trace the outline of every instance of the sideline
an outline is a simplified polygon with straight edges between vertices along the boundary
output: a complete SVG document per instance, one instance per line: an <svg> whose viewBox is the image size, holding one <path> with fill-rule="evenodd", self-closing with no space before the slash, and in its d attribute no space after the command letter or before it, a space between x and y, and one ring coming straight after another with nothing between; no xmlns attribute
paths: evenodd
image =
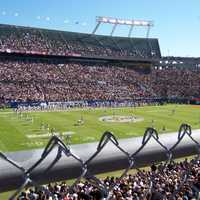
<svg viewBox="0 0 200 200"><path fill-rule="evenodd" d="M48 113L57 112L68 112L85 111L90 111L101 110L105 110L105 111L109 110L132 109L134 110L154 107L154 108L158 108L159 111L161 110L159 108L166 108L168 106L172 106L175 104L168 104L166 105L161 106L153 105L147 105L139 106L133 107L135 106L129 107L93 107L95 108L91 107L75 108L64 109L50 110L34 110L26 111L28 110L22 111L20 112L25 113L43 113L50 112ZM3 114L7 114L16 113L13 111L5 112L1 112L0 110L0 115ZM185 104L183 105L176 105L179 106L190 106L192 105ZM146 112L151 112L147 110ZM192 107L194 107L193 105ZM200 106L199 107L200 109ZM163 111L164 113L164 110Z"/></svg>

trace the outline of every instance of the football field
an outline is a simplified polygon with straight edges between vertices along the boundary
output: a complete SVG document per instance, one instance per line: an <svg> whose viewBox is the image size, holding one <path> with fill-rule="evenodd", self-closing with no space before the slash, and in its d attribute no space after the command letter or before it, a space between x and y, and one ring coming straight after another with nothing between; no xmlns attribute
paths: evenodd
<svg viewBox="0 0 200 200"><path fill-rule="evenodd" d="M147 127L153 127L157 129L160 134L170 132L177 131L181 123L187 123L191 125L193 129L200 129L200 107L191 105L176 105L155 106L148 106L132 108L108 108L86 109L73 109L66 111L39 112L17 113L11 110L0 110L0 151L14 151L44 147L52 134L56 134L67 142L67 141L73 144L80 143L85 143L98 141L103 133L106 131L110 131L118 138L122 138L133 137L142 135Z"/></svg>

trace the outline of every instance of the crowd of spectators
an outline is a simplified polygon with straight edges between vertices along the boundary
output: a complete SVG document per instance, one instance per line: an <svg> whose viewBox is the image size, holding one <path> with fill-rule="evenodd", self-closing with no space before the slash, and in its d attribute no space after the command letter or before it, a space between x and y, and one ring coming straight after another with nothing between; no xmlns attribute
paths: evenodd
<svg viewBox="0 0 200 200"><path fill-rule="evenodd" d="M124 64L85 62L68 62L55 61L52 57L45 61L37 59L6 59L2 58L0 62L0 104L12 101L19 101L23 102L30 101L57 101L94 100L129 100L145 98L164 97L200 97L200 71L195 69L190 69L186 68L180 69L175 68L155 69L153 67L151 73L147 74L130 67L124 66ZM104 36L99 36L88 34L66 32L7 25L0 25L0 52L8 52L6 53L16 52L36 54L63 55L71 55L76 56L80 55L89 56L114 56L121 57L131 56L136 59L139 58L159 58L160 54L158 42L156 39L114 37Z"/></svg>
<svg viewBox="0 0 200 200"><path fill-rule="evenodd" d="M171 200L169 199L178 200L195 200L199 199L200 183L200 171L199 173L200 162L198 161L184 159L186 160L179 162L173 162L164 167L164 164L162 163L158 165L153 164L149 170L141 170L134 174L128 174L122 179L111 177L106 177L105 179L101 179L101 181L108 189L110 185L115 187L109 194L109 199L116 200ZM44 186L44 189L38 188L27 189L19 195L18 200L101 200L105 199L105 193L93 185L88 181L84 182L79 182L73 190L69 190L69 186L65 182L61 183L51 184ZM187 180L183 183L183 174L187 174ZM152 180L152 189L150 189L150 180Z"/></svg>
<svg viewBox="0 0 200 200"><path fill-rule="evenodd" d="M101 100L133 100L139 98L172 97L196 97L200 96L200 70L190 69L186 68L180 69L174 68L154 69L148 74L138 71L133 68L121 66L118 64L87 63L79 62L57 63L51 60L45 61L25 59L27 60L20 59L22 60L1 59L0 64L0 102L21 101L21 102L34 101L60 102L65 101Z"/></svg>
<svg viewBox="0 0 200 200"><path fill-rule="evenodd" d="M188 67L182 68L175 68L171 67L171 68L154 69L149 77L149 84L151 85L152 89L157 96L176 97L196 97L200 96L200 69L198 68L186 68Z"/></svg>
<svg viewBox="0 0 200 200"><path fill-rule="evenodd" d="M137 97L149 96L151 95L142 85L139 81L140 74L134 70L109 64L79 63L71 63L59 64L48 62L38 62L27 60L18 61L12 60L0 60L0 98L6 101L21 101L23 102L32 100L33 101L62 101L85 100L104 100L119 99L117 100L129 99Z"/></svg>
<svg viewBox="0 0 200 200"><path fill-rule="evenodd" d="M160 57L160 53L158 43L156 39L141 39L121 38L105 36L97 36L88 34L76 33L65 32L23 27L4 25L0 25L0 52L16 52L36 54L61 55L102 56L124 57L145 58L156 58Z"/></svg>

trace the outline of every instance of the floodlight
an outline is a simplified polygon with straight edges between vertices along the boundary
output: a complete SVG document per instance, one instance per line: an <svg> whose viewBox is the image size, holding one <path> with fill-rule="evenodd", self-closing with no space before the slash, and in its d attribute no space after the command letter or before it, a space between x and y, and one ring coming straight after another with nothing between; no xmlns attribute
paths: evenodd
<svg viewBox="0 0 200 200"><path fill-rule="evenodd" d="M129 25L133 25L133 22L131 20L127 20L126 19L125 24Z"/></svg>
<svg viewBox="0 0 200 200"><path fill-rule="evenodd" d="M125 24L125 20L118 19L117 22L120 24Z"/></svg>
<svg viewBox="0 0 200 200"><path fill-rule="evenodd" d="M107 22L107 18L104 18L103 16L102 20L103 22Z"/></svg>
<svg viewBox="0 0 200 200"><path fill-rule="evenodd" d="M110 19L107 21L114 24L118 21L116 19Z"/></svg>
<svg viewBox="0 0 200 200"><path fill-rule="evenodd" d="M109 23L116 24L114 23L121 25L129 25L144 26L153 26L153 22L152 21L144 20L133 20L127 19L129 20L123 19L119 19L110 17L106 17L98 16L96 19L97 23Z"/></svg>
<svg viewBox="0 0 200 200"><path fill-rule="evenodd" d="M147 26L149 23L146 21L141 21L141 23L143 26Z"/></svg>
<svg viewBox="0 0 200 200"><path fill-rule="evenodd" d="M140 25L141 24L140 21L136 20L134 20L133 23L135 25Z"/></svg>
<svg viewBox="0 0 200 200"><path fill-rule="evenodd" d="M132 32L133 27L136 26L147 27L148 31L147 29L147 37L148 37L150 29L154 24L153 25L153 21L143 20L135 20L131 19L133 20L127 19L121 19L110 17L103 16L100 16L96 17L96 20L97 24L94 30L93 29L93 33L94 35L101 23L104 23L113 24L113 28L111 34L111 35L113 34L115 30L117 25L125 25L130 26L130 28L128 36L130 37Z"/></svg>

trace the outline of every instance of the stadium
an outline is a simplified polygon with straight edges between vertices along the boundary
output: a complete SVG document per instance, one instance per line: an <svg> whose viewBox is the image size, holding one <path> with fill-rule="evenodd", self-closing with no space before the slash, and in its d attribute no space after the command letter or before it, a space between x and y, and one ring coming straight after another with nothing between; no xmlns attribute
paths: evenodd
<svg viewBox="0 0 200 200"><path fill-rule="evenodd" d="M200 200L200 159L200 57L174 56L162 56L159 36L155 38L150 37L150 29L154 26L153 21L143 20L131 20L108 17L97 17L95 27L92 33L75 32L8 24L0 24L0 199L5 200L97 200L105 199L118 200ZM131 37L134 26L147 28L146 37ZM128 35L115 36L115 28L120 25L129 27ZM99 27L104 24L112 26L110 35L97 34Z"/></svg>

